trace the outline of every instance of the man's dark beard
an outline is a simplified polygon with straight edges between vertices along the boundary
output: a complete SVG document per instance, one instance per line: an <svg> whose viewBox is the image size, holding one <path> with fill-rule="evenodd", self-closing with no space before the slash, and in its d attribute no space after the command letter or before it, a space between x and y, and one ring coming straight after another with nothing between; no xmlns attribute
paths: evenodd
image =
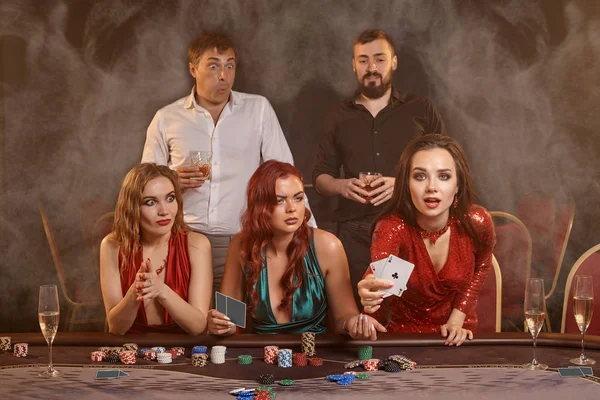
<svg viewBox="0 0 600 400"><path fill-rule="evenodd" d="M359 92L366 97L372 99L377 99L381 98L385 94L392 84L391 79L387 82L383 79L382 75L377 72L367 72L359 82ZM365 85L364 80L371 77L379 77L382 83L381 85L374 84L372 85L369 84Z"/></svg>

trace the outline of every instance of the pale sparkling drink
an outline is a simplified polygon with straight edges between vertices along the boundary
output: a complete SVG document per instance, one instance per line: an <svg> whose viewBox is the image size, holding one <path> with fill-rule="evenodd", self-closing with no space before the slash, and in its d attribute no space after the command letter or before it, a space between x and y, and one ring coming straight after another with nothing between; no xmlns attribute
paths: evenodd
<svg viewBox="0 0 600 400"><path fill-rule="evenodd" d="M61 377L63 373L53 368L52 361L52 344L58 329L59 324L60 310L58 297L58 293L56 285L40 285L38 308L38 318L41 330L42 333L48 345L49 364L47 368L38 374L38 376L48 378Z"/></svg>
<svg viewBox="0 0 600 400"><path fill-rule="evenodd" d="M525 311L525 315L526 321L528 328L532 335L537 336L541 330L543 326L545 318L545 312L540 312L533 310Z"/></svg>
<svg viewBox="0 0 600 400"><path fill-rule="evenodd" d="M39 322L42 333L46 339L47 343L51 343L53 341L58 329L60 312L44 312L38 314L39 318Z"/></svg>
<svg viewBox="0 0 600 400"><path fill-rule="evenodd" d="M581 331L585 332L589 326L592 318L594 307L594 299L590 297L576 296L575 295L573 304L574 308L574 316L577 324L580 330Z"/></svg>
<svg viewBox="0 0 600 400"><path fill-rule="evenodd" d="M526 283L526 287L524 301L524 311L526 323L533 339L533 358L531 362L523 365L523 368L533 370L544 370L548 368L547 365L539 362L536 357L537 338L543 326L545 320L546 310L544 284L543 280L538 278L529 278Z"/></svg>
<svg viewBox="0 0 600 400"><path fill-rule="evenodd" d="M596 361L587 357L584 352L584 335L590 324L593 315L594 301L594 293L592 276L586 276L580 275L575 277L575 289L573 299L573 307L574 317L581 334L581 353L579 357L570 359L570 362L577 365L594 365Z"/></svg>

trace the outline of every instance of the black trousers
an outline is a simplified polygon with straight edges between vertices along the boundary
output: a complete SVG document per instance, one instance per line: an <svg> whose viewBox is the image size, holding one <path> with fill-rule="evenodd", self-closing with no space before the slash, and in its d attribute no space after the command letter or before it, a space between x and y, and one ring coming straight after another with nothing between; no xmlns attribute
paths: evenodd
<svg viewBox="0 0 600 400"><path fill-rule="evenodd" d="M338 236L344 247L348 260L353 293L359 310L363 310L360 301L357 290L357 283L361 280L371 261L370 251L371 239L371 231L373 218L362 219L364 220L352 221L338 222Z"/></svg>

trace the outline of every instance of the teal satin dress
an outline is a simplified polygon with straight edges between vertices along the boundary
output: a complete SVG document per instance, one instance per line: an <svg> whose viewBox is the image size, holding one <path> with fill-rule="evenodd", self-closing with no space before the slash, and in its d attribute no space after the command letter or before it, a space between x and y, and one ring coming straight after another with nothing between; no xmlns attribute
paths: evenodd
<svg viewBox="0 0 600 400"><path fill-rule="evenodd" d="M268 285L268 276L266 259L255 286L258 298L258 303L254 310L255 316L252 317L253 327L253 332L261 334L274 334L278 333L299 334L303 332L327 333L327 298L324 278L315 251L313 237L308 251L304 258L305 271L303 277L303 285L296 290L292 299L292 314L290 322L278 324L272 310Z"/></svg>

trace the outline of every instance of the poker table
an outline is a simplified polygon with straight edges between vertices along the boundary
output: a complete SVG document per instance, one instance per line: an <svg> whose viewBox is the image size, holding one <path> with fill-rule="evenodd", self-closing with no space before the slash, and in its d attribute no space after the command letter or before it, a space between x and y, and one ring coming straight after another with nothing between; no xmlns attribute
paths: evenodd
<svg viewBox="0 0 600 400"><path fill-rule="evenodd" d="M340 335L316 335L316 355L324 360L323 366L281 368L263 362L264 346L274 345L300 352L300 335L239 335L226 338L164 334L151 334L118 336L105 333L58 333L53 348L53 364L64 373L64 377L51 379L37 377L37 373L48 364L47 345L40 333L13 333L0 336L12 336L12 344L23 342L30 344L27 357L15 358L10 350L0 354L0 399L22 398L149 399L175 398L180 399L203 399L236 398L228 394L233 388L258 388L257 378L264 373L273 374L277 382L272 386L279 399L307 398L316 399L343 398L347 399L396 398L445 399L458 396L462 399L486 400L522 397L565 400L568 396L576 396L577 400L600 398L600 336L586 336L586 354L599 362L593 368L594 376L562 378L556 368L569 366L569 359L578 356L580 351L580 336L565 334L539 334L537 358L550 366L547 371L529 371L520 367L532 359L532 339L528 333L481 334L461 347L444 346L442 338L433 334L382 334L377 341L355 341ZM328 374L341 374L350 370L343 368L346 363L357 359L359 346L373 346L373 357L383 359L391 355L403 355L418 363L414 370L395 373L380 371L368 372L370 380L354 380L351 385L342 386L324 379ZM186 353L167 365L139 358L134 366L91 361L90 352L102 346L120 346L126 343L136 343L141 347L186 347ZM196 345L213 345L227 346L226 363L197 367L191 365L191 348ZM95 380L96 369L117 369L127 372L129 376L111 380ZM237 355L248 354L253 356L252 365L237 364ZM294 386L281 386L276 383L283 379L295 380ZM352 371L365 372L360 366Z"/></svg>

